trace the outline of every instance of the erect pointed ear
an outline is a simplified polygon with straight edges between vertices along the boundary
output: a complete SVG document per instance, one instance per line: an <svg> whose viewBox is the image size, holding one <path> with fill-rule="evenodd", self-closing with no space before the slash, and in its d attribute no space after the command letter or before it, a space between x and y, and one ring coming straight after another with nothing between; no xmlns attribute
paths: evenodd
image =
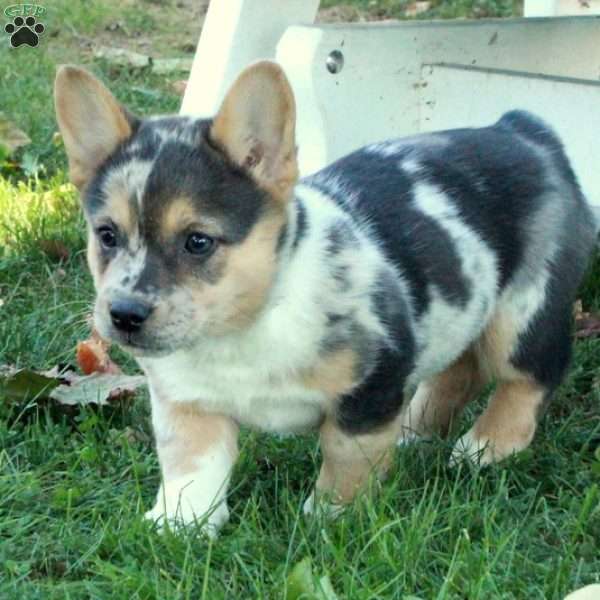
<svg viewBox="0 0 600 600"><path fill-rule="evenodd" d="M64 65L59 68L56 75L54 92L56 115L68 157L71 181L80 189L86 185L100 166L119 144L131 136L131 124L126 112L103 84L86 70L74 66Z"/></svg>
<svg viewBox="0 0 600 600"><path fill-rule="evenodd" d="M249 173L260 186L268 190L276 197L286 201L298 177L295 140L295 102L290 85L282 69L275 62L261 61L250 66L241 73L228 92L213 122L210 134L213 141L223 149L232 161Z"/></svg>

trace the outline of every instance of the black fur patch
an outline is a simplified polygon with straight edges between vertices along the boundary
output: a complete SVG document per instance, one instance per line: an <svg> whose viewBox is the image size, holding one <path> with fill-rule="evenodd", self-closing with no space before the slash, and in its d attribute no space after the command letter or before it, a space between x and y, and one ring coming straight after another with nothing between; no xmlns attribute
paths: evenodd
<svg viewBox="0 0 600 600"><path fill-rule="evenodd" d="M341 293L346 293L351 290L352 286L350 275L350 266L343 264L333 264L331 271L331 275L335 282L338 290Z"/></svg>
<svg viewBox="0 0 600 600"><path fill-rule="evenodd" d="M409 285L417 316L426 311L430 300L429 286L436 286L447 301L463 306L468 302L470 295L469 285L462 273L460 260L449 236L433 219L425 215L413 206L413 183L411 177L397 166L397 159L393 158L383 160L377 155L359 150L303 182L331 195L354 218L366 222L380 242L385 254L397 268ZM345 231L336 230L329 235L333 238L329 245L335 250L347 242ZM336 196L341 181L347 193L345 197Z"/></svg>
<svg viewBox="0 0 600 600"><path fill-rule="evenodd" d="M412 370L414 362L414 341L411 335L407 335L402 348L394 351L386 346L377 353L376 366L362 383L350 393L342 397L337 413L337 419L340 427L349 433L354 434L367 433L387 424L399 414L403 402L406 379Z"/></svg>
<svg viewBox="0 0 600 600"><path fill-rule="evenodd" d="M450 206L496 255L501 290L524 264L526 252L532 252L531 228L550 196L570 203L563 238L556 241L560 250L554 259L545 305L539 310L528 330L522 334L511 362L519 369L530 373L550 391L558 385L568 362L570 349L569 323L572 301L594 239L590 215L558 138L539 119L522 112L511 112L492 127L448 131L397 144L395 154L393 145L354 152L304 181L334 199L348 215L371 230L400 277L407 283L417 317L427 310L433 285L449 301L464 307L470 299L470 285L464 278L454 242L435 220L422 213L414 203L413 187L420 182L428 183L447 196ZM352 349L367 349L372 370L354 391L341 399L338 415L340 425L352 434L374 430L397 416L402 404L405 382L414 367L415 347L412 324L394 273L382 272L371 298L373 308L390 334L391 343L374 346L372 340L359 339ZM340 314L328 319L332 345L350 343L352 328ZM408 158L419 166L418 171L401 169L402 162ZM332 246L334 256L343 243L343 237L334 235Z"/></svg>
<svg viewBox="0 0 600 600"><path fill-rule="evenodd" d="M267 194L263 191L243 172L231 164L225 156L204 141L197 146L192 146L174 141L166 141L161 147L148 178L142 200L143 216L146 235L154 235L158 238L162 217L171 200L182 197L189 198L198 213L218 221L223 232L223 237L226 243L241 243L262 215L267 201ZM208 130L209 123L205 121L205 129Z"/></svg>
<svg viewBox="0 0 600 600"><path fill-rule="evenodd" d="M171 201L183 198L189 199L199 216L215 220L221 229L219 244L241 244L268 207L269 201L267 193L260 189L248 175L230 162L228 158L208 140L210 120L194 120L187 117L167 117L142 122L131 139L121 146L101 167L89 187L85 199L85 209L90 214L97 212L106 202L103 191L104 183L113 171L134 160L152 160L152 166L145 183L139 209L137 198L131 197L131 210L138 223L142 242L148 249L147 262L136 285L136 290L147 290L153 287L162 290L192 274L209 283L217 282L221 272L215 260L192 259L184 253L185 239L190 232L183 232L168 241L162 238L162 223Z"/></svg>
<svg viewBox="0 0 600 600"><path fill-rule="evenodd" d="M279 233L277 242L276 247L276 253L280 253L284 247L286 243L288 237L289 229L289 224L286 222L281 228Z"/></svg>
<svg viewBox="0 0 600 600"><path fill-rule="evenodd" d="M237 243L242 241L262 214L268 196L243 171L229 161L227 157L209 143L207 138L211 120L192 120L186 117L167 117L143 122L133 137L115 151L100 168L88 188L85 201L87 212L94 213L106 201L101 188L111 172L132 160L153 160L153 165L147 180L142 200L143 223L144 233L149 235L158 231L162 214L167 209L170 200L183 197L191 198L198 212L217 219L222 223L226 242Z"/></svg>
<svg viewBox="0 0 600 600"><path fill-rule="evenodd" d="M292 248L295 250L303 239L306 237L309 225L307 213L306 209L303 203L300 199L295 199L296 213L296 225L292 244Z"/></svg>
<svg viewBox="0 0 600 600"><path fill-rule="evenodd" d="M331 256L335 256L342 252L346 248L351 245L355 245L359 243L358 239L350 224L341 220L332 226L331 226L327 233L327 251Z"/></svg>
<svg viewBox="0 0 600 600"><path fill-rule="evenodd" d="M568 234L568 240L563 240L563 245L555 259L555 264L567 267L552 270L546 288L545 302L535 315L529 327L522 333L517 341L517 347L510 362L518 369L532 374L537 382L551 392L558 386L567 368L570 359L572 342L571 335L572 308L577 288L583 277L589 258L590 249L594 243L594 231L591 222L581 222L579 211L570 211L566 217L565 230Z"/></svg>

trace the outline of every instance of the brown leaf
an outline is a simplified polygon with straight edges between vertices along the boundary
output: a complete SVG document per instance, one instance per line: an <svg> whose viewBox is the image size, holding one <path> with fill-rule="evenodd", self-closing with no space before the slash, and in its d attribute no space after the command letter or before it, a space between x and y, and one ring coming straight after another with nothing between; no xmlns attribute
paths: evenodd
<svg viewBox="0 0 600 600"><path fill-rule="evenodd" d="M171 87L174 93L183 96L186 90L187 85L188 81L186 80L177 80L172 82Z"/></svg>
<svg viewBox="0 0 600 600"><path fill-rule="evenodd" d="M122 372L119 366L111 360L109 353L110 343L103 339L94 328L93 330L89 339L78 343L76 351L77 361L83 373L89 375L94 373L121 374Z"/></svg>
<svg viewBox="0 0 600 600"><path fill-rule="evenodd" d="M48 396L52 389L60 384L59 378L50 376L27 369L18 369L5 365L0 367L0 394L5 400L26 403Z"/></svg>
<svg viewBox="0 0 600 600"><path fill-rule="evenodd" d="M147 434L140 430L128 426L121 430L113 428L108 431L110 442L119 444L126 443L132 445L140 442L146 444L150 443L151 439Z"/></svg>
<svg viewBox="0 0 600 600"><path fill-rule="evenodd" d="M40 249L51 259L59 261L66 261L70 255L70 250L62 241L54 239L43 239L38 242Z"/></svg>
<svg viewBox="0 0 600 600"><path fill-rule="evenodd" d="M579 338L600 337L600 313L593 313L583 312L575 318L575 337Z"/></svg>
<svg viewBox="0 0 600 600"><path fill-rule="evenodd" d="M405 7L404 12L406 17L415 17L424 12L428 11L431 7L431 2L427 1L415 1Z"/></svg>
<svg viewBox="0 0 600 600"><path fill-rule="evenodd" d="M327 23L346 22L354 22L363 20L360 12L353 6L346 4L342 4L326 8L320 9L317 16L317 22Z"/></svg>
<svg viewBox="0 0 600 600"><path fill-rule="evenodd" d="M0 112L0 147L6 148L10 154L11 154L20 147L27 145L31 142L30 138L13 123L8 119L4 113Z"/></svg>
<svg viewBox="0 0 600 600"><path fill-rule="evenodd" d="M152 64L152 72L156 74L168 74L178 72L184 72L189 73L192 67L193 62L193 58L189 57L184 57L182 58L153 59Z"/></svg>
<svg viewBox="0 0 600 600"><path fill-rule="evenodd" d="M141 69L150 67L152 65L152 61L151 57L131 51L126 49L102 46L98 46L94 52L94 56L105 60L110 64L114 66L135 69Z"/></svg>
<svg viewBox="0 0 600 600"><path fill-rule="evenodd" d="M50 369L46 371L41 372L40 374L46 377L58 380L59 385L61 383L69 384L74 381L81 377L77 374L73 367L69 365L56 365Z"/></svg>
<svg viewBox="0 0 600 600"><path fill-rule="evenodd" d="M64 405L72 406L92 404L107 405L111 402L127 399L133 397L137 389L146 384L146 378L142 376L114 375L110 374L94 373L94 374L81 377L69 385L59 385L50 392L50 398Z"/></svg>
<svg viewBox="0 0 600 600"><path fill-rule="evenodd" d="M64 405L71 406L93 404L106 405L112 402L129 398L133 396L138 388L146 384L145 376L132 376L120 374L95 373L91 375L83 376L77 375L73 370L57 367L45 372L39 372L28 369L17 369L13 367L0 365L0 391L5 400L21 403L25 403L33 401L52 400Z"/></svg>

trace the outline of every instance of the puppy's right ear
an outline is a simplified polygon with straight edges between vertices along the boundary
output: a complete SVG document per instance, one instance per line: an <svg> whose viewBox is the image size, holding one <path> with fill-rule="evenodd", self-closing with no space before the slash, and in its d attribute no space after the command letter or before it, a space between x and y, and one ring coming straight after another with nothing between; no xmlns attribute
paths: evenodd
<svg viewBox="0 0 600 600"><path fill-rule="evenodd" d="M56 116L68 156L71 181L81 190L86 185L99 167L117 147L121 143L130 137L132 133L131 119L106 87L86 70L65 64L58 69L55 81L54 93Z"/></svg>

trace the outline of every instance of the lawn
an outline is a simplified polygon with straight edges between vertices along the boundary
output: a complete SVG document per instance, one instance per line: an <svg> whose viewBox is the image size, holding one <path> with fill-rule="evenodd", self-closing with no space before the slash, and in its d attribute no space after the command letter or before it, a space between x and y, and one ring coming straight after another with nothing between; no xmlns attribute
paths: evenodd
<svg viewBox="0 0 600 600"><path fill-rule="evenodd" d="M399 451L390 479L375 493L360 500L336 521L302 517L300 508L315 479L320 456L315 436L281 439L252 432L243 432L241 459L235 470L229 497L233 517L214 543L193 531L158 534L141 516L151 506L160 475L153 447L146 393L104 409L62 410L42 402L10 403L0 396L0 599L109 598L297 599L289 584L295 564L308 560L316 580L325 576L339 599L561 599L568 591L600 580L600 337L577 340L571 372L550 406L530 449L492 469L447 468L452 440L436 440ZM85 63L104 79L119 98L139 114L176 111L181 101L171 84L186 74L159 77L146 72L128 72L92 58L90 39L163 57L190 56L200 29L200 2L53 1L41 47L0 50L1 108L33 141L0 166L0 364L41 369L75 361L74 346L90 332L86 319L94 294L85 263L84 230L75 191L66 180L64 154L55 131L50 87L57 62ZM513 2L432 2L433 15L472 14L474 4L504 17ZM600 311L600 260L597 255L579 295L585 310ZM356 0L348 3L364 17L397 16L403 2ZM130 373L136 366L118 351L113 356ZM461 425L466 430L482 403L470 409ZM328 598L324 592L306 598Z"/></svg>

